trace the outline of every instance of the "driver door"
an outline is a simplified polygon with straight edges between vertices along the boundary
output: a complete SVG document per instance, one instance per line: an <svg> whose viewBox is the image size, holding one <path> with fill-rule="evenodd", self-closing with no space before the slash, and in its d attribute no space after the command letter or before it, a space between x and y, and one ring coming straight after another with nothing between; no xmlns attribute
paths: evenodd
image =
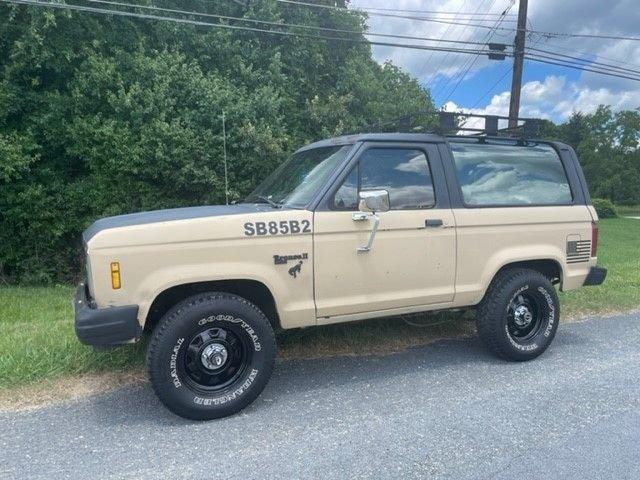
<svg viewBox="0 0 640 480"><path fill-rule="evenodd" d="M329 195L327 202L314 213L314 288L318 323L329 323L340 320L332 317L385 311L392 315L395 309L447 303L453 301L455 273L455 232L453 215L448 203L441 165L436 164L440 159L436 145L425 144L369 143L364 145ZM358 247L366 245L372 232L373 219L371 214L365 216L358 212L358 192L369 190L388 190L391 210L379 213L380 223L370 251L358 252Z"/></svg>

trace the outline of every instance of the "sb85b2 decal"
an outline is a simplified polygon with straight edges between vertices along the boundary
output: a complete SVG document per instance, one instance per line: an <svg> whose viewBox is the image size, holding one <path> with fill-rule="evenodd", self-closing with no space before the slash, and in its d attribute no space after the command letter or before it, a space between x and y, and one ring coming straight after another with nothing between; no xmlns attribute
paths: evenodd
<svg viewBox="0 0 640 480"><path fill-rule="evenodd" d="M244 232L246 236L252 236L256 235L260 236L267 235L282 235L304 233L311 233L311 225L309 220L283 220L281 221L259 222L248 222L244 224Z"/></svg>

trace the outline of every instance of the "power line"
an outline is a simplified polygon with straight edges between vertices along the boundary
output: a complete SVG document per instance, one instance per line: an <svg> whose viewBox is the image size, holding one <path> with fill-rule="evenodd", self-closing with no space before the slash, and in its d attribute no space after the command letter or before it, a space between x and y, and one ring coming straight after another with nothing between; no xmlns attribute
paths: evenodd
<svg viewBox="0 0 640 480"><path fill-rule="evenodd" d="M468 73L478 60L479 56L476 55L466 69L462 74L454 87L451 91L446 97L445 102L449 100L453 94L457 89ZM495 30L491 31L486 35L485 39L486 43L490 41ZM504 12L504 13L508 12L512 7L514 3L513 0L508 7ZM501 23L501 19L498 19L494 25L497 29Z"/></svg>
<svg viewBox="0 0 640 480"><path fill-rule="evenodd" d="M478 99L471 108L472 109L476 108L485 97L489 94L494 91L497 86L507 77L513 69L513 64L511 64L494 84L484 93ZM539 37L538 39L534 41L532 46L536 46L538 44L542 41L543 37Z"/></svg>
<svg viewBox="0 0 640 480"><path fill-rule="evenodd" d="M633 67L640 69L640 64L634 64L630 63L626 60L617 59L605 56L598 53L590 52L586 52L582 50L577 50L573 48L569 48L554 44L553 47L555 49L576 54L589 55L608 61ZM550 38L542 36L539 36L540 40L550 40ZM566 39L557 39L560 40L568 40Z"/></svg>
<svg viewBox="0 0 640 480"><path fill-rule="evenodd" d="M451 78L444 78L444 76L437 76L443 64L445 66L445 62L449 55L448 53L441 57L440 61L437 67L435 67L434 72L433 92L434 96L439 89L444 89L448 84ZM468 27L464 26L461 30L458 39L463 39L464 34ZM485 0L481 0L478 5L474 13L478 13L482 7ZM492 8L490 6L489 10ZM490 5L493 6L493 3Z"/></svg>
<svg viewBox="0 0 640 480"><path fill-rule="evenodd" d="M367 9L355 8L351 9L329 5L311 3L293 0L274 0L277 2L285 4L326 9L351 13L363 13L372 16L407 19L410 20L430 22L468 26L490 29L493 27L486 25L470 23L456 22L449 19L440 19L411 15L405 15L372 11ZM504 30L514 31L514 29L508 29L504 28ZM490 22L494 19L487 19L486 22ZM481 21L483 20L473 19L476 21Z"/></svg>
<svg viewBox="0 0 640 480"><path fill-rule="evenodd" d="M383 13L373 12L363 9L350 9L334 6L317 4L293 0L274 0L280 3L302 6L306 6L329 9L340 11L366 13L372 16L380 16L430 22L443 23L447 24L452 23L460 25L467 25L490 30L494 28L488 25L454 22L449 20L407 15L399 15L388 13ZM530 33L539 34L551 38L590 38L637 41L640 41L640 37L632 37L621 35L585 34L568 33L533 30L526 30L526 33ZM498 27L497 30L514 32L517 30L513 28Z"/></svg>
<svg viewBox="0 0 640 480"><path fill-rule="evenodd" d="M533 56L531 55L525 55L525 59L537 62L566 67L578 70L596 73L609 76L632 80L636 81L640 81L640 77L636 77L610 72L612 71L599 70L576 65L572 64L565 63L562 61L552 61L545 58L552 58L538 55Z"/></svg>
<svg viewBox="0 0 640 480"><path fill-rule="evenodd" d="M451 76L442 74L441 71L442 66L447 66L446 60L449 58L449 53L442 55L439 63L435 68L435 73L433 85L433 91L434 97L440 92L445 92L452 80L457 77L461 70L465 69L469 61L468 57L465 59L460 69L452 73ZM467 26L463 26L458 37L459 38L463 38L466 30L470 27ZM485 0L479 0L477 11L479 11ZM472 35L478 29L472 29Z"/></svg>
<svg viewBox="0 0 640 480"><path fill-rule="evenodd" d="M459 12L459 15L455 15L455 11L448 14L441 12L434 11L430 12L424 12L417 11L417 14L411 15L411 11L399 9L385 9L370 7L354 7L347 10L355 10L362 9L361 11L371 14L378 14L388 12L395 12L406 13L409 15L403 15L399 18L418 19L428 21L432 20L461 21L468 22L466 21L487 23L495 20L500 14L498 13L469 13ZM508 17L505 22L510 23L514 23L517 21ZM425 16L421 16L420 13L427 15L436 15L436 17Z"/></svg>
<svg viewBox="0 0 640 480"><path fill-rule="evenodd" d="M104 0L85 0L91 3L96 3L114 6L121 6L130 8L141 9L186 15L252 23L256 24L280 27L297 28L340 33L402 39L428 41L442 41L434 38L392 34L387 34L372 32L366 32L354 30L339 29L327 27L322 27L310 25L296 24L238 17L192 11L172 9L145 5L140 5L114 1ZM444 42L453 43L475 45L485 45L479 42L448 40Z"/></svg>
<svg viewBox="0 0 640 480"><path fill-rule="evenodd" d="M365 39L357 39L305 34L287 31L278 31L244 26L205 22L188 19L113 10L70 4L65 4L54 2L44 2L37 0L0 0L3 3L60 9L144 19L162 21L167 21L176 23L225 29L256 32L282 36L307 38L318 40L339 41L348 43L377 45L422 50L430 50L471 54L490 53L487 50L439 47L422 45L402 44L387 42L372 42ZM589 68L583 65L570 64L566 61L548 58L539 54L531 54L524 57L530 60L555 65L632 80L640 81L640 78L625 75L600 68ZM504 53L509 57L513 53Z"/></svg>
<svg viewBox="0 0 640 480"><path fill-rule="evenodd" d="M437 75L439 68L435 68L433 72L429 76L425 83L427 87L431 92L432 83L437 79ZM417 78L419 78L423 75L433 56L435 52L430 52L427 57L419 74ZM446 28L446 29L441 38L442 39L448 35L451 29L456 27L450 24ZM467 0L463 0L461 7L462 10L466 4ZM458 19L454 16L454 20Z"/></svg>
<svg viewBox="0 0 640 480"><path fill-rule="evenodd" d="M554 52L542 49L527 47L526 50L531 51L539 52L556 56L566 58L594 65L613 68L612 69L629 72L636 74L640 74L640 71L610 64L591 60L585 59L578 57Z"/></svg>
<svg viewBox="0 0 640 480"><path fill-rule="evenodd" d="M567 38L585 38L604 39L623 40L636 41L640 41L640 37L631 37L620 35L589 34L584 34L566 33L556 32L534 31L527 31L527 32L540 34L549 38L553 37L560 38L564 37Z"/></svg>
<svg viewBox="0 0 640 480"><path fill-rule="evenodd" d="M439 15L453 15L457 17L459 14L465 16L478 16L476 15L485 16L500 16L500 13L480 13L480 14L469 12L452 12L432 10L405 9L393 8L386 8L366 6L359 6L358 8L366 10L381 11L388 11L408 13L438 14ZM510 16L514 16L511 13Z"/></svg>
<svg viewBox="0 0 640 480"><path fill-rule="evenodd" d="M489 50L470 49L432 46L412 44L370 41L366 39L359 39L306 34L294 32L270 30L244 26L205 22L196 20L122 11L118 10L104 9L72 4L65 4L54 2L45 2L37 0L0 0L0 2L21 5L27 5L86 12L152 20L167 21L176 23L225 29L256 32L282 36L306 38L318 40L337 41L358 44L364 44L430 51L430 50L471 54L483 53L488 54Z"/></svg>
<svg viewBox="0 0 640 480"><path fill-rule="evenodd" d="M503 74L485 93L475 102L471 108L472 109L476 108L481 101L499 85L513 69L513 65L510 65L509 67Z"/></svg>
<svg viewBox="0 0 640 480"><path fill-rule="evenodd" d="M561 58L558 58L552 55L546 55L538 53L529 53L530 58L537 58L550 60L560 62L565 66L572 66L586 69L590 69L587 71L595 71L605 73L609 75L618 74L624 76L621 78L626 78L637 77L640 81L640 72L635 72L629 73L616 70L612 70L608 68L595 65L586 64L572 60L565 60Z"/></svg>

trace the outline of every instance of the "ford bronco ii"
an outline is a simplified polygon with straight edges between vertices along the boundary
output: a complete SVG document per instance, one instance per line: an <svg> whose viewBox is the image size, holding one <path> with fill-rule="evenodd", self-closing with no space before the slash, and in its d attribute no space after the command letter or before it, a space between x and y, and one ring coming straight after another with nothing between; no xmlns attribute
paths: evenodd
<svg viewBox="0 0 640 480"><path fill-rule="evenodd" d="M536 358L548 348L558 328L560 309L555 286L564 291L602 283L607 271L596 265L598 225L581 168L573 148L561 143L497 138L394 133L346 136L317 142L297 151L240 204L175 209L131 214L98 220L83 233L87 279L78 288L75 301L75 327L78 338L85 344L103 347L138 341L145 330L150 334L147 357L149 378L156 394L173 413L192 419L210 419L233 414L252 402L264 388L272 372L277 349L273 331L443 309L475 307L478 334L490 350L506 360L521 361Z"/></svg>

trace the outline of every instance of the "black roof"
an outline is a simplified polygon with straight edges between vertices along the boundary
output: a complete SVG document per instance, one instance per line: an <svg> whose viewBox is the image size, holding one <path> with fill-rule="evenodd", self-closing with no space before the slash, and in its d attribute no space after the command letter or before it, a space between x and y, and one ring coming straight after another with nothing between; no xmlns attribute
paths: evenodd
<svg viewBox="0 0 640 480"><path fill-rule="evenodd" d="M304 146L297 150L298 152L315 148L346 145L367 141L376 142L413 142L446 143L450 141L477 141L494 143L521 144L544 143L559 146L564 146L564 143L534 138L525 139L523 138L498 136L476 135L442 135L434 133L405 133L391 132L389 133L364 133L335 137L318 141Z"/></svg>
<svg viewBox="0 0 640 480"><path fill-rule="evenodd" d="M318 141L302 147L297 151L302 151L313 148L325 147L341 145L349 145L357 142L370 141L377 141L382 142L386 141L393 142L446 142L446 138L440 135L431 133L400 133L395 132L391 133L365 133L341 136Z"/></svg>

